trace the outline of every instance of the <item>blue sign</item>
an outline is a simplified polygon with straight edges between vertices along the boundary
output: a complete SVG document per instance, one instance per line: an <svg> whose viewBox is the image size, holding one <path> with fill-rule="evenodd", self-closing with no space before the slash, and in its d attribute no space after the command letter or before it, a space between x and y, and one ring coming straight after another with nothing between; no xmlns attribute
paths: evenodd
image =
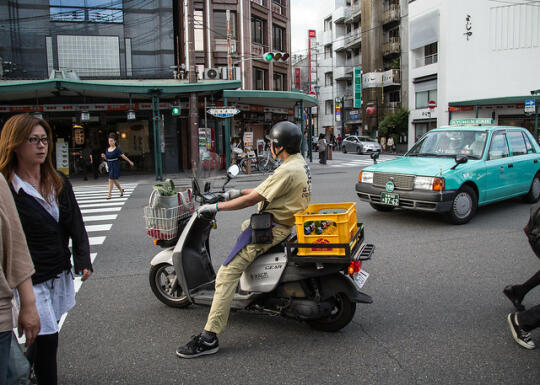
<svg viewBox="0 0 540 385"><path fill-rule="evenodd" d="M534 113L535 111L535 99L526 99L524 103L524 112L527 113Z"/></svg>

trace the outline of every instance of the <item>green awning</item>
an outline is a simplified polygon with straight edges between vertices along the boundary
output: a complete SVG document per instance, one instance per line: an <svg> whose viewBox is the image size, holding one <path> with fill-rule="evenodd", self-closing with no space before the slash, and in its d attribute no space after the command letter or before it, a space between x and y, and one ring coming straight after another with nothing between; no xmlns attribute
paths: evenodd
<svg viewBox="0 0 540 385"><path fill-rule="evenodd" d="M36 98L44 98L57 96L60 94L64 96L80 96L118 98L125 99L130 93L135 100L145 98L157 92L162 98L173 97L181 94L222 91L235 89L241 87L241 81L230 80L210 81L203 81L196 83L189 83L183 80L167 79L151 79L139 80L135 79L125 80L83 80L61 79L49 79L47 80L7 81L0 81L0 101L12 101Z"/></svg>
<svg viewBox="0 0 540 385"><path fill-rule="evenodd" d="M222 95L227 98L228 103L234 102L258 105L270 107L283 108L293 108L297 102L304 101L304 107L313 107L318 105L318 100L310 95L304 93L291 91L273 91L251 90L225 90Z"/></svg>
<svg viewBox="0 0 540 385"><path fill-rule="evenodd" d="M528 94L524 96L514 96L494 98L482 99L471 100L455 102L449 102L448 105L452 107L461 106L489 105L506 104L511 104L524 103L525 100L529 99L533 99L536 97Z"/></svg>

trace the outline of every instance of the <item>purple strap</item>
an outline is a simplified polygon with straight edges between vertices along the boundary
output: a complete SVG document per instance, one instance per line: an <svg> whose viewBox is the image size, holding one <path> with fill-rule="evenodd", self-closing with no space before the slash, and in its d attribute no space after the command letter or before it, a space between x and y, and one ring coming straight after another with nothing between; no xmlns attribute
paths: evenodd
<svg viewBox="0 0 540 385"><path fill-rule="evenodd" d="M246 246L251 243L251 227L248 226L240 235L237 240L237 241L228 257L226 259L223 264L223 266L225 266L230 263L237 254Z"/></svg>

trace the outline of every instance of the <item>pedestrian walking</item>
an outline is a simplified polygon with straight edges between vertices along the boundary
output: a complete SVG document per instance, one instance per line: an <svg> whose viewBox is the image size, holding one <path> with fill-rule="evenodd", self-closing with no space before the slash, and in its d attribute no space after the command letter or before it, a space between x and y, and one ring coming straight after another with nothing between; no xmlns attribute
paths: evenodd
<svg viewBox="0 0 540 385"><path fill-rule="evenodd" d="M83 178L86 182L88 180L87 175L89 169L92 168L93 160L92 150L86 142L81 151L82 161L82 166Z"/></svg>
<svg viewBox="0 0 540 385"><path fill-rule="evenodd" d="M387 147L389 151L390 152L394 153L395 151L396 150L393 136L390 135L388 138L387 143Z"/></svg>
<svg viewBox="0 0 540 385"><path fill-rule="evenodd" d="M0 289L0 384L6 384L10 359L10 348L14 325L18 328L19 336L26 335L26 346L31 345L40 331L40 321L36 306L35 296L32 287L31 277L35 272L15 205L8 184L0 172ZM12 295L16 287L20 304L16 324L12 324Z"/></svg>
<svg viewBox="0 0 540 385"><path fill-rule="evenodd" d="M540 269L535 274L522 284L506 286L503 290L504 295L512 302L517 311L508 315L507 318L513 338L520 345L528 349L534 349L535 345L531 338L530 331L540 326L540 305L535 306L527 310L522 304L523 299L531 290L540 285ZM540 258L540 201L531 208L529 221L523 229L528 239L530 246L537 257Z"/></svg>
<svg viewBox="0 0 540 385"><path fill-rule="evenodd" d="M326 165L327 163L326 159L327 151L327 143L325 137L325 136L322 132L319 136L318 143L319 159L319 163L322 164Z"/></svg>
<svg viewBox="0 0 540 385"><path fill-rule="evenodd" d="M0 135L0 171L9 183L35 269L32 279L34 293L41 324L41 329L33 344L28 348L27 355L34 368L38 384L57 384L58 323L63 315L75 305L75 295L69 242L71 238L75 274L80 274L83 281L89 278L93 272L89 249L89 243L82 216L71 185L67 177L54 169L52 159L51 129L46 121L28 114L18 114L7 120Z"/></svg>
<svg viewBox="0 0 540 385"><path fill-rule="evenodd" d="M339 151L341 151L342 141L342 136L340 135L339 134L336 140L337 142L337 147Z"/></svg>
<svg viewBox="0 0 540 385"><path fill-rule="evenodd" d="M109 146L106 150L102 155L102 159L106 159L108 166L109 175L108 190L108 194L107 199L111 199L112 195L113 185L117 187L120 192L120 196L122 197L124 193L124 189L123 189L118 181L120 175L120 171L119 158L123 159L129 163L132 168L135 164L130 160L127 157L117 145L116 139L113 135L109 135L108 142Z"/></svg>

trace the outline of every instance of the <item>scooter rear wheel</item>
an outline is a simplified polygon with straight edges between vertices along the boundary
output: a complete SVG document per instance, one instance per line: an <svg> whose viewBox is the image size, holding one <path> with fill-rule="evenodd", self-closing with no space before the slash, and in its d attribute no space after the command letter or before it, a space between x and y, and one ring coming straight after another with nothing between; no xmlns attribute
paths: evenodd
<svg viewBox="0 0 540 385"><path fill-rule="evenodd" d="M152 267L151 267L149 275L150 286L154 294L160 301L168 306L178 308L183 308L189 306L191 303L188 298L184 295L183 290L178 281L174 267L166 262Z"/></svg>
<svg viewBox="0 0 540 385"><path fill-rule="evenodd" d="M334 306L330 315L324 318L313 320L308 320L307 323L314 329L324 331L333 332L338 331L350 323L354 316L356 309L356 303L351 301L344 293L337 293L333 299L334 301Z"/></svg>

